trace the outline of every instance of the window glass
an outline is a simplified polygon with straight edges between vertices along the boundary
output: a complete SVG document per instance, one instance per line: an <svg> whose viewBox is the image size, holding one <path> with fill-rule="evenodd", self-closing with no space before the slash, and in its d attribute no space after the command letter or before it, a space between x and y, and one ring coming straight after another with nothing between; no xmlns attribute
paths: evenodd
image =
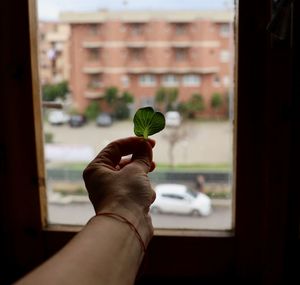
<svg viewBox="0 0 300 285"><path fill-rule="evenodd" d="M148 176L157 194L157 198L150 210L155 228L198 229L230 229L232 224L233 131L234 105L233 68L234 64L233 1L190 1L130 1L68 1L38 0L39 22L39 47L40 79L43 100L61 102L61 110L43 109L43 124L45 139L45 160L47 176L48 219L50 223L69 224L85 224L94 213L88 198L82 178L82 171L90 160L112 140L134 135L132 119L136 110L141 107L151 106L166 115L166 129L152 137L156 140L154 156L157 168ZM168 197L168 203L164 203L158 191Z"/></svg>
<svg viewBox="0 0 300 285"><path fill-rule="evenodd" d="M155 75L147 74L143 75L140 75L139 80L141 86L155 86L156 84L156 79Z"/></svg>
<svg viewBox="0 0 300 285"><path fill-rule="evenodd" d="M173 74L166 74L168 75L164 75L162 79L162 84L165 86L177 86L179 82L178 76Z"/></svg>
<svg viewBox="0 0 300 285"><path fill-rule="evenodd" d="M187 75L183 75L182 80L184 86L199 86L201 83L201 79L200 75L192 74L185 74Z"/></svg>

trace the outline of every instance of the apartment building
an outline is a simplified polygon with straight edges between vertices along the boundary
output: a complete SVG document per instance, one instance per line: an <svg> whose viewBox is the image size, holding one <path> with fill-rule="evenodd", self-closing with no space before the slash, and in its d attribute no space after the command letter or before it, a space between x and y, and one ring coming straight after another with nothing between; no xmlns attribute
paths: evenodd
<svg viewBox="0 0 300 285"><path fill-rule="evenodd" d="M64 23L70 24L71 33L70 40L70 63L71 67L70 84L74 102L79 110L83 111L91 100L98 100L102 98L106 87L115 86L121 91L129 91L134 95L136 108L146 105L153 105L156 91L161 87L177 88L179 92L179 101L186 101L195 93L201 94L208 106L213 93L218 93L225 97L228 93L231 81L232 55L232 41L231 24L234 18L229 12L221 11L100 11L91 13L61 13L60 20Z"/></svg>
<svg viewBox="0 0 300 285"><path fill-rule="evenodd" d="M69 47L70 27L68 24L64 24L56 22L39 21L39 57L40 75L40 79L42 84L51 84L59 82L66 80L67 81L69 80L70 72Z"/></svg>

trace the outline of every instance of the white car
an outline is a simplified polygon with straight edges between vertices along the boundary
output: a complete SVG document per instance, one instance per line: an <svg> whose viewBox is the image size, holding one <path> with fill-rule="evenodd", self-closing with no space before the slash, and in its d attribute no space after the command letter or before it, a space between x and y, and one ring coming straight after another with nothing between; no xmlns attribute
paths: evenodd
<svg viewBox="0 0 300 285"><path fill-rule="evenodd" d="M48 119L49 123L53 125L59 125L64 124L68 122L70 118L69 114L68 116L64 111L58 110L53 111L49 112Z"/></svg>
<svg viewBox="0 0 300 285"><path fill-rule="evenodd" d="M167 113L166 111L165 118L166 126L169 127L176 127L180 126L181 122L181 116L179 112L175 111L168 111Z"/></svg>
<svg viewBox="0 0 300 285"><path fill-rule="evenodd" d="M185 185L179 184L160 184L155 187L156 199L150 208L151 213L167 213L188 214L195 215L206 216L210 214L212 210L211 203L211 199L206 195L202 193L194 191L190 189Z"/></svg>

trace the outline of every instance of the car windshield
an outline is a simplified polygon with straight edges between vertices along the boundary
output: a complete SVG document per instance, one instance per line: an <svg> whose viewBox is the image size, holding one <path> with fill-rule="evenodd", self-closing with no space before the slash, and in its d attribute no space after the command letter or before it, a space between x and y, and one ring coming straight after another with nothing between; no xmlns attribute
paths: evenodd
<svg viewBox="0 0 300 285"><path fill-rule="evenodd" d="M198 193L190 189L187 190L187 194L188 194L194 198L196 198L198 195Z"/></svg>

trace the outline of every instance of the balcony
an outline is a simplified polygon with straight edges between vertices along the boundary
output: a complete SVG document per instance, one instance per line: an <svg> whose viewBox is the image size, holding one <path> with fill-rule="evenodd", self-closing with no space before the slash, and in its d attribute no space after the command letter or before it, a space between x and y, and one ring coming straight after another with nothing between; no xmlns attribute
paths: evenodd
<svg viewBox="0 0 300 285"><path fill-rule="evenodd" d="M99 99L103 98L104 94L103 96L103 92L97 91L85 91L84 93L84 97L87 99Z"/></svg>

